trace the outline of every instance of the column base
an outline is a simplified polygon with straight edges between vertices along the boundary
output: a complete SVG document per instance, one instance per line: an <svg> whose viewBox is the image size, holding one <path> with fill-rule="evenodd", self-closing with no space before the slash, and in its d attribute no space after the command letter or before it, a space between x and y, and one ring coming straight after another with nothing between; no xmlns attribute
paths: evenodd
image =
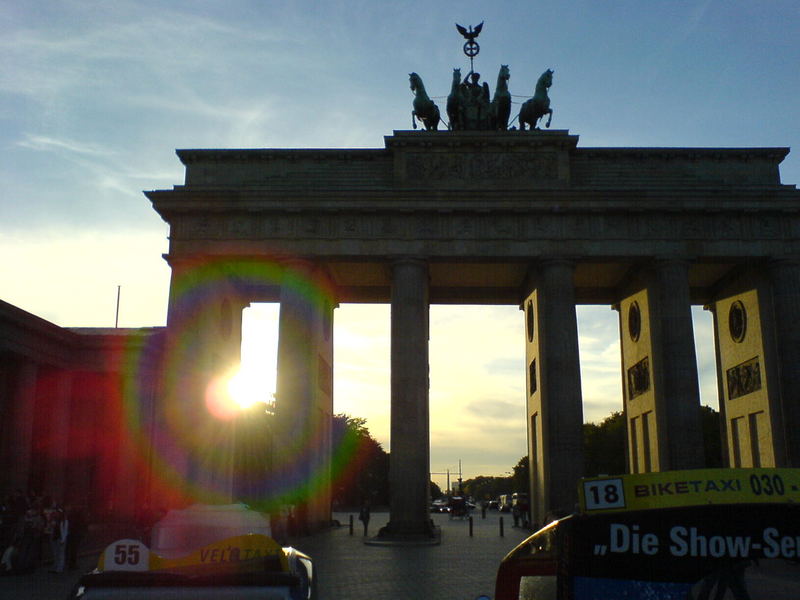
<svg viewBox="0 0 800 600"><path fill-rule="evenodd" d="M440 527L435 526L432 522L418 531L403 531L397 527L393 527L391 522L384 527L380 529L377 535L364 541L365 545L384 546L431 546L441 544L441 540L442 532Z"/></svg>

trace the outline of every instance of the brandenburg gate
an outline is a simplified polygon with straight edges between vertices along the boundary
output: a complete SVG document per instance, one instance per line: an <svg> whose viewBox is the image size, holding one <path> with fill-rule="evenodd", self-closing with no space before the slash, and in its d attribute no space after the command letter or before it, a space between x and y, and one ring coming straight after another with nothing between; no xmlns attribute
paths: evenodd
<svg viewBox="0 0 800 600"><path fill-rule="evenodd" d="M578 137L565 130L533 131L396 131L377 149L178 150L186 171L184 184L146 194L171 229L167 259L172 269L167 343L175 373L165 382L160 419L188 418L205 432L201 399L211 379L240 358L241 310L251 302L280 302L276 448L285 460L284 478L321 482L307 493L306 517L312 528L330 519L331 419L333 408L333 316L338 303L391 303L391 507L385 536L429 536L429 425L428 330L430 304L511 304L520 306L520 343L526 347L526 418L533 520L575 505L577 479L584 474L581 450L582 398L576 319L577 304L604 304L618 310L624 397L619 400L627 423L629 471L641 472L704 466L691 305L703 305L714 314L717 367L726 456L731 466L800 466L800 403L796 384L800 352L800 192L781 183L778 170L787 148L595 148L578 146ZM203 455L215 438L200 435L175 461L190 479L211 480L222 490L231 474Z"/></svg>

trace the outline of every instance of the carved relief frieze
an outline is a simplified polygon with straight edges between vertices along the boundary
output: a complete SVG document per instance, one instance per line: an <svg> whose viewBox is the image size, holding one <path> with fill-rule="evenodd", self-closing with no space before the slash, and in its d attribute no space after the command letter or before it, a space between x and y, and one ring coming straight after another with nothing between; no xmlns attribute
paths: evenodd
<svg viewBox="0 0 800 600"><path fill-rule="evenodd" d="M752 236L759 238L774 238L779 236L780 232L780 221L772 215L766 215L750 214L750 225Z"/></svg>
<svg viewBox="0 0 800 600"><path fill-rule="evenodd" d="M455 218L454 227L452 231L455 237L464 238L475 238L477 231L477 224L474 217L459 216Z"/></svg>
<svg viewBox="0 0 800 600"><path fill-rule="evenodd" d="M294 222L290 217L278 215L268 219L271 233L276 237L282 238L289 237L293 237L294 233Z"/></svg>
<svg viewBox="0 0 800 600"><path fill-rule="evenodd" d="M477 183L498 183L535 184L539 182L553 182L559 177L557 156L555 152L525 153L504 153L498 152L476 153L461 152L445 153L412 153L405 154L405 174L407 182L412 183L424 182L435 185L439 183L473 185Z"/></svg>
<svg viewBox="0 0 800 600"><path fill-rule="evenodd" d="M382 236L392 236L396 235L399 231L399 226L398 222L396 218L388 217L381 217L379 226L378 230Z"/></svg>
<svg viewBox="0 0 800 600"><path fill-rule="evenodd" d="M632 400L637 397L647 392L650 388L650 380L649 357L645 357L632 366L627 370L628 400Z"/></svg>
<svg viewBox="0 0 800 600"><path fill-rule="evenodd" d="M247 217L241 216L236 216L228 219L227 227L228 235L235 239L246 239L252 237L253 226L253 220Z"/></svg>
<svg viewBox="0 0 800 600"><path fill-rule="evenodd" d="M741 222L739 217L727 214L717 218L712 217L714 220L714 232L718 238L727 239L738 239L741 235Z"/></svg>
<svg viewBox="0 0 800 600"><path fill-rule="evenodd" d="M554 237L558 229L556 222L556 217L549 215L530 215L524 218L524 237L528 239L542 239Z"/></svg>
<svg viewBox="0 0 800 600"><path fill-rule="evenodd" d="M341 220L340 225L341 229L340 232L342 236L347 238L358 237L359 232L361 223L358 218L352 217L346 217Z"/></svg>
<svg viewBox="0 0 800 600"><path fill-rule="evenodd" d="M517 239L520 237L519 224L519 219L515 219L508 217L499 217L492 219L487 219L487 224L491 237L503 239Z"/></svg>
<svg viewBox="0 0 800 600"><path fill-rule="evenodd" d="M547 210L493 215L482 211L440 211L380 213L308 213L296 212L257 214L241 213L188 215L173 221L170 235L173 239L188 240L247 239L349 239L364 240L386 238L440 240L460 239L471 240L631 240L646 242L679 242L700 240L707 242L743 239L785 239L798 225L791 219L786 219L785 225L777 220L776 215L709 213L692 214L635 212L631 213L617 212L602 214L585 211L579 212Z"/></svg>
<svg viewBox="0 0 800 600"><path fill-rule="evenodd" d="M440 233L439 228L439 221L436 217L429 215L422 215L414 217L414 224L411 232L409 232L412 237L425 238L434 238L439 237Z"/></svg>
<svg viewBox="0 0 800 600"><path fill-rule="evenodd" d="M680 218L681 222L682 237L685 239L705 239L708 237L708 233L704 219L693 216L689 218L683 214Z"/></svg>
<svg viewBox="0 0 800 600"><path fill-rule="evenodd" d="M758 356L733 367L727 370L726 375L727 383L728 399L732 400L761 389L762 384L761 379L761 368Z"/></svg>

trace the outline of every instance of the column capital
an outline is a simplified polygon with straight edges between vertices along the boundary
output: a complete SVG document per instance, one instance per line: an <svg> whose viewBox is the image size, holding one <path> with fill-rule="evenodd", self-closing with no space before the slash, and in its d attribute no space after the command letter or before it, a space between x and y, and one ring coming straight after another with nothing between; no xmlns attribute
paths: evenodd
<svg viewBox="0 0 800 600"><path fill-rule="evenodd" d="M779 256L770 256L766 261L768 268L773 269L783 267L795 267L800 266L800 256L796 255L783 255Z"/></svg>
<svg viewBox="0 0 800 600"><path fill-rule="evenodd" d="M687 267L695 261L696 257L691 255L682 255L657 255L651 256L648 264L653 267L662 267L672 265L685 265Z"/></svg>
<svg viewBox="0 0 800 600"><path fill-rule="evenodd" d="M411 264L423 266L427 268L429 262L428 257L420 255L404 255L402 256L395 256L391 258L391 263L392 267L399 266L397 265Z"/></svg>
<svg viewBox="0 0 800 600"><path fill-rule="evenodd" d="M573 272L578 262L575 258L568 256L549 256L540 258L529 264L524 282L524 296L527 296L530 290L534 289L537 285L538 280L542 273L550 270L554 268L563 268Z"/></svg>

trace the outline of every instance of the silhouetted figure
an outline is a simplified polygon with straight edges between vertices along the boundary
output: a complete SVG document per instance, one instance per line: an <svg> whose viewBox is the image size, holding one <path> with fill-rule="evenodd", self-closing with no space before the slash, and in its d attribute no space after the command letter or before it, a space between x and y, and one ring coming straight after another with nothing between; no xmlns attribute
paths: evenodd
<svg viewBox="0 0 800 600"><path fill-rule="evenodd" d="M368 534L368 526L370 518L370 509L369 502L365 501L362 505L359 514L359 520L362 521L364 528L364 534L365 538Z"/></svg>
<svg viewBox="0 0 800 600"><path fill-rule="evenodd" d="M68 509L66 514L69 525L68 535L66 542L66 557L67 567L73 570L78 568L78 549L88 530L88 525L86 516L83 510L78 507L72 507Z"/></svg>

